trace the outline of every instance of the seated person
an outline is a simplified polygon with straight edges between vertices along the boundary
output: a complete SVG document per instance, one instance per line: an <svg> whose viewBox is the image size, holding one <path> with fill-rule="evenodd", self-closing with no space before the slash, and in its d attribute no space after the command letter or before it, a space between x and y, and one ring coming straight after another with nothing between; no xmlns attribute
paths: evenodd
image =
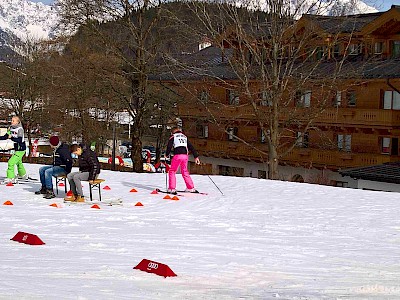
<svg viewBox="0 0 400 300"><path fill-rule="evenodd" d="M100 164L97 157L96 153L89 148L85 145L79 144L73 144L70 149L71 153L78 156L78 160L79 172L73 172L68 174L67 178L69 182L72 193L72 195L64 198L65 201L80 202L84 202L84 198L81 181L89 181L91 184L97 178L100 172Z"/></svg>
<svg viewBox="0 0 400 300"><path fill-rule="evenodd" d="M57 177L62 175L66 175L70 173L72 168L72 163L73 163L69 147L67 144L61 142L58 136L51 136L49 140L51 148L53 149L53 161L52 165L44 166L39 169L39 174L41 185L41 189L35 192L35 194L45 194L44 198L49 199L56 197L53 190L53 185L52 176Z"/></svg>

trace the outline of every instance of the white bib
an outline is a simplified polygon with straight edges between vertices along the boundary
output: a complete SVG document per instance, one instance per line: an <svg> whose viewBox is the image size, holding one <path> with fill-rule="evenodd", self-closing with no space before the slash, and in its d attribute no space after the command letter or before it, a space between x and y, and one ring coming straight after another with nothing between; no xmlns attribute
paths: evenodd
<svg viewBox="0 0 400 300"><path fill-rule="evenodd" d="M187 138L184 134L180 133L175 133L174 136L174 144L173 142L174 148L180 147L184 147L187 148Z"/></svg>

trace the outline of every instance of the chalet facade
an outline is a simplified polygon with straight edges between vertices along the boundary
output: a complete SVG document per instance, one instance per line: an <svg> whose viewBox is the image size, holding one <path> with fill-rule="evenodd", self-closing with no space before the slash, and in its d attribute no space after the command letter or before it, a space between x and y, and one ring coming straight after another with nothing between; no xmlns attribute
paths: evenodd
<svg viewBox="0 0 400 300"><path fill-rule="evenodd" d="M317 32L305 47L290 44L284 51L296 51L299 57L307 57L308 61L299 64L296 74L301 74L305 70L313 69L312 76L296 85L289 82L280 95L282 104L278 111L269 95L270 88L260 77L259 61L253 65L254 71L244 85L232 62L238 54L236 44L231 42L236 36L228 33L221 38L223 47L209 47L189 57L188 62L207 67L196 73L193 68L178 72L172 76L167 72L156 79L178 92L182 100L177 107L177 113L183 122L183 129L199 152L205 165L200 167L191 164L191 171L200 173L245 176L267 178L270 162L269 128L274 119L270 117L275 112L280 128L280 146L277 150L279 159L279 179L341 185L346 185L338 171L344 169L377 165L400 161L400 6L393 6L388 12L358 15L339 22L340 17L331 17L307 15L298 20L294 30L299 35L311 28ZM271 59L267 44L264 59ZM250 50L247 57L250 66L253 58Z"/></svg>

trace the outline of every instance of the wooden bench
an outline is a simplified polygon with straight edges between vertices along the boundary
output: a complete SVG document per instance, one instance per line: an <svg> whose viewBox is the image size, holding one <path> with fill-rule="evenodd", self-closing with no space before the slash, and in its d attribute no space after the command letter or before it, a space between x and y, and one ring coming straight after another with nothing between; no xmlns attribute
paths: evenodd
<svg viewBox="0 0 400 300"><path fill-rule="evenodd" d="M56 182L55 187L56 185L56 193L58 196L58 184L62 182L64 183L64 189L66 194L67 192L67 176L65 175L61 175L57 176L52 176L55 178Z"/></svg>
<svg viewBox="0 0 400 300"><path fill-rule="evenodd" d="M90 197L90 201L93 201L92 191L95 189L98 189L99 197L99 201L101 201L101 183L105 181L105 179L98 179L100 178L93 180L93 183L91 183L89 182Z"/></svg>

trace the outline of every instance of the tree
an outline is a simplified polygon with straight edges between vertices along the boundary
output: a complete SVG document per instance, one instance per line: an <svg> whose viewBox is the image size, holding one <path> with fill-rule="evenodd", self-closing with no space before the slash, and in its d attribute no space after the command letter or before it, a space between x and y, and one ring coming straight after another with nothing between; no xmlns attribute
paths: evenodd
<svg viewBox="0 0 400 300"><path fill-rule="evenodd" d="M113 64L109 64L101 71L108 88L108 96L112 95L112 99L119 102L124 109L130 114L134 121L131 129L132 155L134 171L139 172L143 171L141 156L142 138L146 127L149 109L154 109L149 105L148 81L147 77L152 71L162 40L161 20L162 2L158 1L127 1L123 0L111 1L104 0L100 1L85 0L81 1L67 0L58 2L65 24L84 29L87 34L91 36L97 51L107 55L112 60Z"/></svg>
<svg viewBox="0 0 400 300"><path fill-rule="evenodd" d="M269 179L279 179L278 169L279 161L307 139L310 130L319 131L314 122L332 103L335 91L345 89L343 69L346 68L346 76L350 77L360 72L361 68L351 69L347 68L350 59L359 60L363 58L363 52L354 55L352 47L360 42L354 34L357 29L357 17L333 16L329 17L314 15L326 13L336 1L295 1L271 0L244 2L239 9L236 5L226 2L212 5L202 2L187 2L193 13L203 23L198 34L205 34L221 52L224 61L216 64L193 64L194 59L184 58L178 63L187 76L176 73L175 80L185 84L188 93L209 111L208 120L217 124L223 131L244 143L250 148L257 148L261 158L266 157L268 165ZM242 116L236 114L232 119L220 112L229 110L233 106L244 109L252 116L246 120L256 120L267 145L267 151L258 148L244 138L237 136L232 127ZM204 84L221 86L233 92L226 106L211 99L205 102L195 95L200 91L186 86L190 78L202 78ZM310 107L311 90L313 94L313 105ZM346 46L337 51L339 45ZM172 65L177 66L175 57ZM341 11L335 6L336 11Z"/></svg>
<svg viewBox="0 0 400 300"><path fill-rule="evenodd" d="M45 67L46 55L43 46L43 42L34 40L28 38L24 43L20 45L19 49L24 55L18 58L18 65L4 65L7 71L7 76L5 76L2 85L3 91L7 93L0 106L3 115L7 115L14 114L20 116L25 126L28 140L32 140L31 134L33 129L41 122L41 118L47 86L45 78Z"/></svg>

